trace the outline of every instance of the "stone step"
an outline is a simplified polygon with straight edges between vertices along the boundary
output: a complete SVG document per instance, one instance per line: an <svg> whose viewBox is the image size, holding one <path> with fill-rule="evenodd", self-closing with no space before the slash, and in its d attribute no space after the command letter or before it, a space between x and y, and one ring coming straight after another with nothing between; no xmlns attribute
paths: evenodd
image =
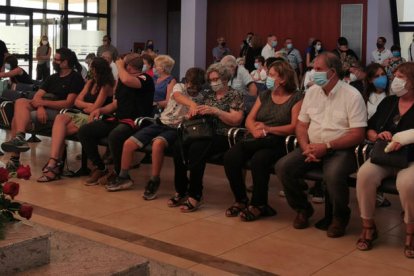
<svg viewBox="0 0 414 276"><path fill-rule="evenodd" d="M0 240L0 275L7 275L43 265L48 264L50 259L50 234L42 229L25 224L21 222L7 224L5 230L6 235L4 240Z"/></svg>

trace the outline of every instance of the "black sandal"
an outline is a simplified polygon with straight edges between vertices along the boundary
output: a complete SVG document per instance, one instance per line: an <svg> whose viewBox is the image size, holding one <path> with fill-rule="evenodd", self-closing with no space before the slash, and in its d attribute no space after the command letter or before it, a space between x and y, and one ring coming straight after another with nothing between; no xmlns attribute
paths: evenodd
<svg viewBox="0 0 414 276"><path fill-rule="evenodd" d="M55 180L59 180L61 175L62 171L63 162L62 161L55 158L49 158L49 160L46 164L42 169L42 171L43 175L37 179L37 182L45 183L46 182L50 182ZM54 166L48 166L50 160L54 160L56 162ZM46 173L51 173L53 176L46 175L48 174Z"/></svg>
<svg viewBox="0 0 414 276"><path fill-rule="evenodd" d="M235 202L232 206L227 209L226 209L225 213L226 217L236 217L247 207L247 203L243 203Z"/></svg>
<svg viewBox="0 0 414 276"><path fill-rule="evenodd" d="M247 208L240 212L240 219L245 222L248 222L256 220L260 218L261 217L267 217L276 215L277 213L273 208L267 205L263 206L255 206L251 205L247 207Z"/></svg>
<svg viewBox="0 0 414 276"><path fill-rule="evenodd" d="M414 233L406 233L406 236L412 237L411 238L410 244L406 244L404 248L404 253L405 257L410 258L414 258Z"/></svg>
<svg viewBox="0 0 414 276"><path fill-rule="evenodd" d="M361 251L368 251L372 249L373 245L373 241L374 241L378 238L378 234L376 226L375 225L373 226L367 227L363 227L363 230L367 230L368 231L370 230L374 231L372 233L371 239L368 239L364 237L359 238L356 245L357 249Z"/></svg>
<svg viewBox="0 0 414 276"><path fill-rule="evenodd" d="M167 203L168 207L176 207L182 205L185 201L187 197L187 196L176 193L176 194L169 199Z"/></svg>
<svg viewBox="0 0 414 276"><path fill-rule="evenodd" d="M190 201L189 197L181 206L180 210L184 213L193 212L197 210L201 206L202 202L200 199L200 201L196 201L194 198L193 200L197 203L193 205Z"/></svg>

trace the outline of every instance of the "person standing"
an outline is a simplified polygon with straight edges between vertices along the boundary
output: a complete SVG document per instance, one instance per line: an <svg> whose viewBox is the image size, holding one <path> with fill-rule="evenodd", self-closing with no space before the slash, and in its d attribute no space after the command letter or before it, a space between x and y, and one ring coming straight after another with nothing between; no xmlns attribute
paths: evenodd
<svg viewBox="0 0 414 276"><path fill-rule="evenodd" d="M412 62L413 60L414 62L414 33L413 36L413 40L410 45L408 51L408 60Z"/></svg>
<svg viewBox="0 0 414 276"><path fill-rule="evenodd" d="M8 50L6 45L5 45L4 41L0 40L0 72L3 72L4 70L4 59L6 55L7 53L8 55Z"/></svg>
<svg viewBox="0 0 414 276"><path fill-rule="evenodd" d="M97 56L100 57L101 57L103 52L107 51L111 52L113 61L117 60L118 55L118 51L115 46L114 47L111 43L111 38L109 35L105 35L103 38L103 45L99 46L97 50Z"/></svg>
<svg viewBox="0 0 414 276"><path fill-rule="evenodd" d="M50 66L51 48L48 39L47 35L43 35L41 39L39 47L37 47L36 54L36 58L38 62L37 65L36 72L37 70L37 75L36 80L40 80L44 81L46 78L50 76Z"/></svg>
<svg viewBox="0 0 414 276"><path fill-rule="evenodd" d="M386 40L386 38L384 37L378 37L376 45L377 49L372 52L371 60L372 62L382 64L384 61L385 60L392 57L393 56L390 50L385 48Z"/></svg>
<svg viewBox="0 0 414 276"><path fill-rule="evenodd" d="M217 40L218 44L214 49L213 47L212 53L214 62L220 62L223 57L227 55L231 54L230 48L226 47L225 37L219 37Z"/></svg>
<svg viewBox="0 0 414 276"><path fill-rule="evenodd" d="M271 34L267 37L267 43L263 48L261 52L261 56L263 56L265 60L268 58L276 56L275 55L275 49L277 46L277 38L275 35Z"/></svg>

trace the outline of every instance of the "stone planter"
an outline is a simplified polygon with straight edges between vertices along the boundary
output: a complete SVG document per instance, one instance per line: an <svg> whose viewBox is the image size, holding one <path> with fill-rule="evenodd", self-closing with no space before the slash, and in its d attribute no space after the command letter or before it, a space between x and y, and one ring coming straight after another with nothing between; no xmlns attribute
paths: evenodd
<svg viewBox="0 0 414 276"><path fill-rule="evenodd" d="M5 235L5 240L0 240L0 275L4 275L19 272L42 265L48 264L50 260L50 234L40 230L38 228L25 224L21 222L6 224Z"/></svg>

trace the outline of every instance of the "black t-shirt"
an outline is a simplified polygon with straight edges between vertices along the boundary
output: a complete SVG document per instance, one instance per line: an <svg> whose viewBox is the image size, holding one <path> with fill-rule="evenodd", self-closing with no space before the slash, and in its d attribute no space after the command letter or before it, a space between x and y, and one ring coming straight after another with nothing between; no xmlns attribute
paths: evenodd
<svg viewBox="0 0 414 276"><path fill-rule="evenodd" d="M40 88L46 92L49 98L53 98L55 100L66 100L68 94L72 93L79 94L84 86L84 81L82 77L78 72L72 71L70 74L64 77L60 77L58 73L53 74L47 78Z"/></svg>
<svg viewBox="0 0 414 276"><path fill-rule="evenodd" d="M115 98L117 101L117 106L116 117L119 119L134 119L139 117L148 116L152 114L153 107L153 103L154 91L155 89L153 80L148 74L144 73L137 77L141 83L141 88L133 88L126 86L119 78L117 88L115 94Z"/></svg>
<svg viewBox="0 0 414 276"><path fill-rule="evenodd" d="M33 81L28 74L23 68L23 74L21 75L17 75L13 77L10 78L12 82L18 84L16 83L33 84Z"/></svg>
<svg viewBox="0 0 414 276"><path fill-rule="evenodd" d="M4 59L4 54L9 52L8 51L8 50L5 44L1 39L0 42L0 67L4 66L3 65Z"/></svg>

